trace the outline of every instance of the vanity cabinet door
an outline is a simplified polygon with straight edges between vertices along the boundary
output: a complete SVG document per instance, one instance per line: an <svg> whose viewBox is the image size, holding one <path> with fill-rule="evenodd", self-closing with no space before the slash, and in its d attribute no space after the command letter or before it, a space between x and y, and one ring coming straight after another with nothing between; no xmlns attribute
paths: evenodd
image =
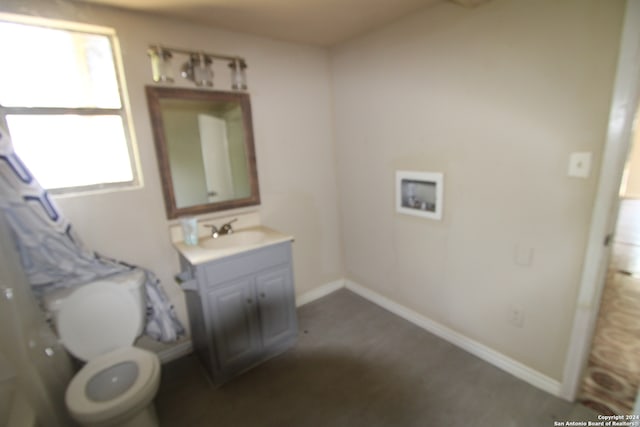
<svg viewBox="0 0 640 427"><path fill-rule="evenodd" d="M263 346L266 351L275 350L295 338L297 331L297 326L291 269L287 266L274 269L256 276L256 291L258 299L258 313Z"/></svg>
<svg viewBox="0 0 640 427"><path fill-rule="evenodd" d="M213 335L213 342L219 365L221 371L234 370L251 364L259 354L261 346L259 328L257 324L255 290L252 277L248 277L229 282L209 289L207 297Z"/></svg>
<svg viewBox="0 0 640 427"><path fill-rule="evenodd" d="M190 276L194 282L186 287L191 329L193 335L194 349L205 366L214 384L220 385L242 372L294 346L297 336L297 325L291 256L291 242L282 243L193 266L183 261L183 272L192 270Z"/></svg>

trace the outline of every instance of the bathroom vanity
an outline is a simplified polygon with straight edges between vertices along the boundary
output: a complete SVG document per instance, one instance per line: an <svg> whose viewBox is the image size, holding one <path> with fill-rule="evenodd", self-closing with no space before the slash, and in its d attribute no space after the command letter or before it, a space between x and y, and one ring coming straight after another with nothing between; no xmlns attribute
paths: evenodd
<svg viewBox="0 0 640 427"><path fill-rule="evenodd" d="M222 384L238 374L290 348L295 342L297 335L297 323L292 268L291 247L292 237L260 226L251 229L239 230L229 236L201 239L198 245L188 246L181 243L174 244L180 253L182 287L185 291L194 351L208 372L214 384Z"/></svg>

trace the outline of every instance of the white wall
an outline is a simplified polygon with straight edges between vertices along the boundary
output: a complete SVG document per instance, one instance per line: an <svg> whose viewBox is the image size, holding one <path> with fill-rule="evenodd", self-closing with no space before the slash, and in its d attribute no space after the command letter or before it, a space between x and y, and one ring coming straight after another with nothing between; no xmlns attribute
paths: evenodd
<svg viewBox="0 0 640 427"><path fill-rule="evenodd" d="M190 23L64 1L28 0L3 0L0 10L113 27L119 36L144 182L143 189L85 196L57 198L59 205L89 246L103 254L149 268L158 275L185 320L182 293L172 280L178 269L178 259L170 241L145 95L144 86L152 83L150 65L145 51L150 43L243 56L247 59L259 179L262 201L260 212L264 224L294 235L293 251L296 292L302 293L343 276L338 228L337 196L331 126L331 103L327 54L325 50L213 29ZM218 88L230 88L227 66L221 66L214 81Z"/></svg>
<svg viewBox="0 0 640 427"><path fill-rule="evenodd" d="M573 0L561 1L495 0L476 9L464 9L445 1L332 50L337 162L346 275L351 279L455 331L560 381L573 317L602 147L604 142L624 5L622 1ZM394 213L394 171L398 169L444 172L444 218L439 222ZM593 151L595 168L587 180L566 177L569 152ZM524 311L524 325L521 329L508 323L511 306Z"/></svg>
<svg viewBox="0 0 640 427"><path fill-rule="evenodd" d="M622 196L629 198L640 198L640 132L636 131L633 137L633 144L629 154L622 186Z"/></svg>

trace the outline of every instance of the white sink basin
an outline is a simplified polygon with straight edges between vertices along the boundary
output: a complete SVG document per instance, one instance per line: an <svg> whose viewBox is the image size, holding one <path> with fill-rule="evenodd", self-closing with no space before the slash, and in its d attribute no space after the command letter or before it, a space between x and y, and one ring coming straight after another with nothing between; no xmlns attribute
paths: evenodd
<svg viewBox="0 0 640 427"><path fill-rule="evenodd" d="M245 231L237 231L232 234L219 236L218 238L209 238L201 240L198 244L202 247L207 249L222 250L240 248L258 244L264 241L267 236L263 231L253 230L247 230Z"/></svg>
<svg viewBox="0 0 640 427"><path fill-rule="evenodd" d="M190 263L194 265L210 261L240 253L246 251L257 249L262 247L287 241L293 241L293 236L281 233L264 226L259 225L248 228L234 230L233 234L223 235L215 239L210 237L200 238L198 245L187 245L183 242L174 242L176 248Z"/></svg>

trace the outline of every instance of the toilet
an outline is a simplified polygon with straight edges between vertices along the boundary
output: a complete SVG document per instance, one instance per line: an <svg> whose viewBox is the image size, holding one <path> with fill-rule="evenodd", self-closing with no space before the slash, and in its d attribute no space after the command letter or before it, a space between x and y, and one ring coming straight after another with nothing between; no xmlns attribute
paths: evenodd
<svg viewBox="0 0 640 427"><path fill-rule="evenodd" d="M145 275L140 269L129 272L90 283L71 290L65 289L46 295L44 301L45 307L52 316L54 326L63 345L77 359L86 363L74 376L66 390L65 401L70 414L81 426L155 427L157 422L153 400L158 389L161 369L159 360L154 353L134 347L133 342L143 332L146 308L144 287Z"/></svg>

